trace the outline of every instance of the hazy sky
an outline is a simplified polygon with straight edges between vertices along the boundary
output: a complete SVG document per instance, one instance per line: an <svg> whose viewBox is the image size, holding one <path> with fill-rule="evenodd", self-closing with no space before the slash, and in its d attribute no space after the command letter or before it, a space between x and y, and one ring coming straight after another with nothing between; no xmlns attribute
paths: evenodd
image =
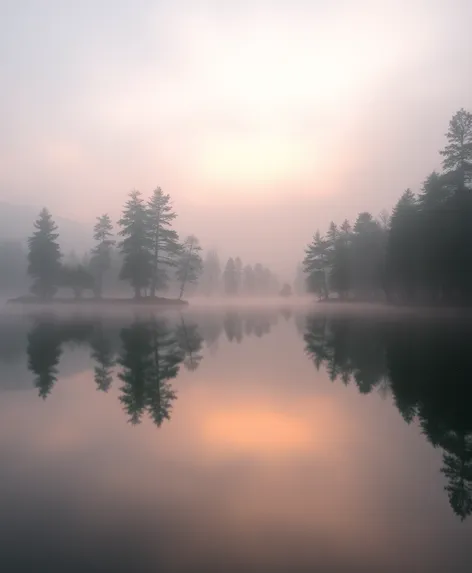
<svg viewBox="0 0 472 573"><path fill-rule="evenodd" d="M472 108L471 0L206 0L0 0L0 124L0 199L22 204L48 205L54 213L87 222L106 210L116 219L127 192L134 187L149 193L157 184L172 195L179 217L178 230L197 233L205 247L218 246L223 254L240 254L247 263L261 260L281 271L293 268L316 227L326 228L330 219L354 218L359 211L389 209L406 186L417 190L427 173L441 164L439 154L450 117L459 107Z"/></svg>

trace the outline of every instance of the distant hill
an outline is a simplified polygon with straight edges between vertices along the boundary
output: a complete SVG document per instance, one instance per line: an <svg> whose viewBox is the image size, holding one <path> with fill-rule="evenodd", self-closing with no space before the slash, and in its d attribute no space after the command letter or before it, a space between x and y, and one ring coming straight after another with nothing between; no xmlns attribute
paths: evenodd
<svg viewBox="0 0 472 573"><path fill-rule="evenodd" d="M25 242L31 234L33 230L33 224L39 214L40 208L31 206L22 206L0 201L0 241L12 240ZM92 229L81 223L57 216L52 215L58 226L59 238L62 251L66 254L72 250L81 253L90 249L92 245Z"/></svg>

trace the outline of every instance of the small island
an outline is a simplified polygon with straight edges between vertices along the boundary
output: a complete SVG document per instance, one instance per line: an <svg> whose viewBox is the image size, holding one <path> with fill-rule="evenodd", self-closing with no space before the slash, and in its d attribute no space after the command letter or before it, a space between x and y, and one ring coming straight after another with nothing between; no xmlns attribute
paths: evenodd
<svg viewBox="0 0 472 573"><path fill-rule="evenodd" d="M136 190L131 191L118 224L118 247L122 261L119 278L130 286L134 295L129 297L115 296L104 296L104 276L110 265L112 248L116 243L113 237L113 225L108 213L98 217L94 229L95 246L85 259L76 263L64 263L60 246L58 228L47 208L43 208L34 224L34 231L28 240L28 273L32 281L31 294L9 299L8 304L35 305L113 306L183 307L189 304L183 298L186 287L197 282L203 266L199 241L193 234L181 241L177 233L171 226L177 215L173 210L170 196L157 187L148 201L144 200L140 192ZM167 298L157 294L167 290L172 275L173 283L178 285L179 297ZM64 291L70 291L72 296L64 296Z"/></svg>

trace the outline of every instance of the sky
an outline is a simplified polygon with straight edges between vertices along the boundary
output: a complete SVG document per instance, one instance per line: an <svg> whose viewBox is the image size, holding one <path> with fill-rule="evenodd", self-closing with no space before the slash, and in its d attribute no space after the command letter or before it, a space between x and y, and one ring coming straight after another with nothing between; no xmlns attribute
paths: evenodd
<svg viewBox="0 0 472 573"><path fill-rule="evenodd" d="M128 192L135 187L147 195L158 185L171 195L178 215L177 230L182 234L196 233L205 248L218 248L223 256L238 255L247 263L263 262L281 274L291 275L315 229L325 230L331 220L354 219L360 211L369 210L375 215L392 207L405 187L418 191L427 174L441 165L439 154L450 117L460 108L472 109L472 77L470 73L472 3L468 0L239 0L230 2L225 0L0 0L0 86L0 201L50 208L53 213L89 224L104 211L117 220Z"/></svg>

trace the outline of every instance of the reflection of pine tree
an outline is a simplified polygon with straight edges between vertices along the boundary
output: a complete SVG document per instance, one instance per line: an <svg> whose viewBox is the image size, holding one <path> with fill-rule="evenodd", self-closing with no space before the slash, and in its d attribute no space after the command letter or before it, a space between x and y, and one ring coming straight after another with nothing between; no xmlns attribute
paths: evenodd
<svg viewBox="0 0 472 573"><path fill-rule="evenodd" d="M121 355L118 362L124 369L118 375L119 379L123 381L123 385L120 389L122 393L120 400L129 416L131 424L139 424L147 404L147 385L152 365L151 358L151 340L148 326L143 323L135 323L131 327L123 329L121 335L123 347Z"/></svg>
<svg viewBox="0 0 472 573"><path fill-rule="evenodd" d="M237 312L227 312L224 319L224 328L227 338L231 342L235 339L238 343L242 341L243 336L242 321L241 315Z"/></svg>
<svg viewBox="0 0 472 573"><path fill-rule="evenodd" d="M340 376L344 379L354 379L360 392L366 393L377 387L384 392L389 390L400 413L407 422L417 419L422 432L433 446L444 449L442 472L447 480L446 489L452 509L462 520L472 514L472 387L470 383L472 327L468 324L432 323L362 321L351 319L313 317L307 320L304 338L306 352L318 368L323 365L333 380Z"/></svg>
<svg viewBox="0 0 472 573"><path fill-rule="evenodd" d="M352 378L354 380L361 393L370 393L373 388L382 384L385 391L385 347L382 335L382 330L375 324L366 324L360 321L335 318L331 319L312 317L307 320L304 338L306 344L305 351L313 361L317 369L324 365L331 381L335 381L339 378L347 385Z"/></svg>
<svg viewBox="0 0 472 573"><path fill-rule="evenodd" d="M304 335L305 347L305 352L313 361L317 370L319 370L322 365L330 362L331 352L327 342L326 329L326 318L307 318L306 325L306 330Z"/></svg>
<svg viewBox="0 0 472 573"><path fill-rule="evenodd" d="M181 322L176 331L178 343L183 353L184 358L183 363L186 369L190 371L195 371L198 367L204 356L201 353L203 340L198 330L198 326L195 324L186 324L182 316Z"/></svg>
<svg viewBox="0 0 472 573"><path fill-rule="evenodd" d="M353 325L353 330L349 338L351 362L354 370L354 378L361 393L368 394L381 383L385 374L386 367L385 358L385 345L383 339L383 329L377 322L366 323L363 321L356 321Z"/></svg>
<svg viewBox="0 0 472 573"><path fill-rule="evenodd" d="M177 397L169 381L177 376L183 356L175 335L168 327L164 320L153 320L150 329L152 340L152 356L151 360L152 366L148 383L147 406L150 416L159 428L165 419L169 420L172 409L172 403Z"/></svg>
<svg viewBox="0 0 472 573"><path fill-rule="evenodd" d="M253 332L256 337L260 338L267 334L269 334L271 330L273 325L277 323L277 315L273 314L265 313L256 314L252 313L251 318L253 326Z"/></svg>
<svg viewBox="0 0 472 573"><path fill-rule="evenodd" d="M168 327L166 321L153 319L145 323L135 323L131 327L123 329L122 334L123 349L118 362L124 369L118 376L124 383L121 389L122 394L120 399L133 424L139 424L145 411L148 413L156 425L160 426L165 419L170 419L172 403L177 397L169 381L177 376L183 356L175 335Z"/></svg>
<svg viewBox="0 0 472 573"><path fill-rule="evenodd" d="M199 330L202 335L207 347L212 350L216 349L218 345L218 340L222 332L223 326L222 321L220 317L217 313L209 313L199 324Z"/></svg>
<svg viewBox="0 0 472 573"><path fill-rule="evenodd" d="M463 520L472 513L472 435L460 435L455 433L448 435L443 445L447 453L443 454L443 461L444 465L441 471L445 475L448 480L448 484L445 488L448 494L450 504L454 512Z"/></svg>
<svg viewBox="0 0 472 573"><path fill-rule="evenodd" d="M46 320L37 323L28 335L27 355L28 355L28 369L35 374L36 378L34 383L39 392L39 396L45 399L51 391L53 386L57 379L59 362L62 351L61 348L61 339L59 326L52 321Z"/></svg>
<svg viewBox="0 0 472 573"><path fill-rule="evenodd" d="M113 380L112 373L112 369L114 365L114 354L110 338L106 336L104 329L102 324L98 324L95 329L91 339L92 357L97 363L94 369L94 376L95 382L99 391L107 392L111 386Z"/></svg>

